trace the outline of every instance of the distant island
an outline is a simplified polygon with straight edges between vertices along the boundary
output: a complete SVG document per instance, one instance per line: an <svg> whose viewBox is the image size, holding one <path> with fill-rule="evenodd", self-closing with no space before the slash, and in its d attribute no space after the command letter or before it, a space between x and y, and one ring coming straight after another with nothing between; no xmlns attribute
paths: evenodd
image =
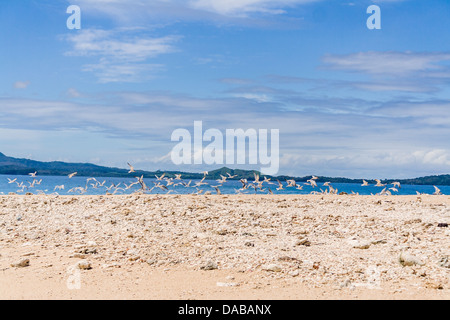
<svg viewBox="0 0 450 320"><path fill-rule="evenodd" d="M54 161L55 162L44 162L32 160L9 157L0 152L0 174L7 175L27 175L31 173L37 172L39 176L65 176L77 171L77 176L94 177L130 177L129 170L117 168L100 166L88 163L70 163ZM406 185L431 185L450 186L450 175L447 174L409 179L386 179L381 181L384 183L390 183L396 181ZM221 175L226 176L236 176L228 180L254 179L254 173L262 176L259 171L250 170L232 169L224 167L209 172L207 179L213 180L220 179ZM181 174L184 179L203 179L203 173L193 173L177 171L163 171L159 170L154 172L136 170L133 176L144 176L144 178L155 178L155 175L161 176L164 172L166 177L175 177L176 174ZM363 179L336 178L319 176L316 182L347 183L362 183ZM279 180L284 181L291 179L300 182L305 182L313 176L295 177L282 175L277 177L271 176L266 176L273 181ZM375 180L369 179L365 179L370 183L375 183Z"/></svg>

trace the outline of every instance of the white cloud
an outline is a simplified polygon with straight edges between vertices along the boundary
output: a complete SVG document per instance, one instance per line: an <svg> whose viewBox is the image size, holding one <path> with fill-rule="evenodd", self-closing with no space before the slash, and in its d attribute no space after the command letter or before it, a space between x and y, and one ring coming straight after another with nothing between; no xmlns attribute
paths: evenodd
<svg viewBox="0 0 450 320"><path fill-rule="evenodd" d="M66 95L70 98L78 98L82 96L80 92L79 92L74 88L69 88L67 91Z"/></svg>
<svg viewBox="0 0 450 320"><path fill-rule="evenodd" d="M101 83L118 82L137 82L149 79L157 72L164 67L160 64L148 63L148 61L161 55L170 53L176 51L174 44L179 38L175 36L154 37L150 37L140 34L140 30L134 29L117 29L113 30L85 29L73 35L67 36L66 40L72 44L72 49L65 54L69 56L98 57L99 61L96 63L87 64L83 67L83 71L94 72Z"/></svg>
<svg viewBox="0 0 450 320"><path fill-rule="evenodd" d="M106 14L123 21L133 18L137 19L145 17L162 18L173 18L178 19L201 20L206 19L212 21L215 19L210 15L220 16L226 18L237 18L248 17L255 14L276 15L284 13L287 8L291 7L325 0L187 0L149 0L145 1L141 0L78 0L78 5L84 10Z"/></svg>
<svg viewBox="0 0 450 320"><path fill-rule="evenodd" d="M264 0L195 0L191 2L191 7L199 9L209 11L226 16L237 16L244 17L250 14L254 13L277 14L281 14L285 12L282 8L308 3L315 2L315 0L286 0L282 1Z"/></svg>
<svg viewBox="0 0 450 320"><path fill-rule="evenodd" d="M73 44L73 49L66 55L81 56L102 56L111 57L117 60L140 61L155 57L162 54L169 53L174 51L173 43L179 38L177 37L169 36L157 38L142 37L134 36L129 32L123 32L119 30L114 30L110 31L94 29L85 29L76 34L68 36L67 40Z"/></svg>
<svg viewBox="0 0 450 320"><path fill-rule="evenodd" d="M103 58L99 63L85 65L82 70L88 72L93 72L97 77L100 83L129 82L141 82L154 78L152 77L165 67L163 65L155 64L134 63L121 62L121 63L109 61Z"/></svg>
<svg viewBox="0 0 450 320"><path fill-rule="evenodd" d="M17 89L25 89L30 85L30 81L18 81L14 83L14 88Z"/></svg>
<svg viewBox="0 0 450 320"><path fill-rule="evenodd" d="M450 53L427 53L405 52L379 52L372 51L368 52L362 52L345 55L327 55L322 58L326 68L352 72L358 72L375 75L407 75L418 72L436 71L445 70L439 63L450 60Z"/></svg>

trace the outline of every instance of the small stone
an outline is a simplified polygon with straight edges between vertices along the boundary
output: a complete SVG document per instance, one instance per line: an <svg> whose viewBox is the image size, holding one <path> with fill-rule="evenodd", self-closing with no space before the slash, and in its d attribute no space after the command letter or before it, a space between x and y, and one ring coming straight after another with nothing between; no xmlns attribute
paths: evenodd
<svg viewBox="0 0 450 320"><path fill-rule="evenodd" d="M216 263L209 261L211 262L209 262L205 265L201 267L202 270L211 271L209 270L214 270L218 269L218 265Z"/></svg>
<svg viewBox="0 0 450 320"><path fill-rule="evenodd" d="M299 276L299 270L297 270L289 272L289 275L293 277L295 277Z"/></svg>
<svg viewBox="0 0 450 320"><path fill-rule="evenodd" d="M136 261L140 259L140 256L136 255L138 256L132 256L127 259L131 262L132 262Z"/></svg>
<svg viewBox="0 0 450 320"><path fill-rule="evenodd" d="M422 261L422 260L417 257L407 253L402 252L399 257L399 263L403 266L413 266L417 265L422 266L426 264Z"/></svg>
<svg viewBox="0 0 450 320"><path fill-rule="evenodd" d="M448 228L449 225L446 223L441 223L437 225L439 226L437 227L442 228Z"/></svg>
<svg viewBox="0 0 450 320"><path fill-rule="evenodd" d="M353 245L353 248L365 250L365 249L369 249L371 245L371 243L367 242L360 242L362 243L357 243Z"/></svg>
<svg viewBox="0 0 450 320"><path fill-rule="evenodd" d="M340 288L354 288L354 287L350 279L346 279L343 283L340 284Z"/></svg>
<svg viewBox="0 0 450 320"><path fill-rule="evenodd" d="M29 252L22 255L22 256L26 257L31 256L36 254L33 252Z"/></svg>
<svg viewBox="0 0 450 320"><path fill-rule="evenodd" d="M82 270L88 270L92 269L91 265L88 261L84 260L82 261L81 261L77 263L77 267Z"/></svg>
<svg viewBox="0 0 450 320"><path fill-rule="evenodd" d="M30 260L28 259L24 259L20 261L21 262L11 264L12 267L19 268L24 268L29 266L30 264Z"/></svg>
<svg viewBox="0 0 450 320"><path fill-rule="evenodd" d="M306 238L302 238L302 239L297 240L295 244L297 246L307 246L307 247L311 246L311 242L307 239Z"/></svg>
<svg viewBox="0 0 450 320"><path fill-rule="evenodd" d="M262 266L262 270L270 272L281 272L282 270L282 268L278 265L274 264L270 264L268 265Z"/></svg>
<svg viewBox="0 0 450 320"><path fill-rule="evenodd" d="M443 257L439 262L439 264L441 267L448 268L450 269L450 262L449 257L445 256L447 257Z"/></svg>
<svg viewBox="0 0 450 320"><path fill-rule="evenodd" d="M148 261L147 259L147 264L151 265L150 266L154 265L158 263L158 261L154 259L149 259Z"/></svg>
<svg viewBox="0 0 450 320"><path fill-rule="evenodd" d="M220 229L222 230L217 230L216 234L217 233L219 235L224 236L228 234L228 231L224 229Z"/></svg>
<svg viewBox="0 0 450 320"><path fill-rule="evenodd" d="M236 287L240 285L237 283L227 283L217 282L217 286L220 287Z"/></svg>
<svg viewBox="0 0 450 320"><path fill-rule="evenodd" d="M372 242L363 241L359 241L356 239L351 239L347 241L353 248L358 249L363 249L361 250L369 249L372 244Z"/></svg>

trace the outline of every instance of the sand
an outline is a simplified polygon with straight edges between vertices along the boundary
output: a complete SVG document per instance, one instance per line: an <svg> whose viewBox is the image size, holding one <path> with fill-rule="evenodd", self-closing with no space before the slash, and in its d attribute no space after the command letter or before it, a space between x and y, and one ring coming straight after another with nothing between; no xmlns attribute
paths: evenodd
<svg viewBox="0 0 450 320"><path fill-rule="evenodd" d="M389 299L450 299L450 227L450 196L299 196L219 195L209 196L177 195L169 196L147 195L125 196L0 196L0 299L183 299L212 300Z"/></svg>

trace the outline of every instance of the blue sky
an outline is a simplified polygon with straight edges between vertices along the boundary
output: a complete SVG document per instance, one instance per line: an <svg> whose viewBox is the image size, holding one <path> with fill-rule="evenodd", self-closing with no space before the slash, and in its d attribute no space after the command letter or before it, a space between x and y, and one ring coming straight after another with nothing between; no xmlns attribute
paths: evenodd
<svg viewBox="0 0 450 320"><path fill-rule="evenodd" d="M450 62L450 2L443 0L426 1L420 0L339 1L333 0L244 0L240 1L210 0L134 0L22 1L4 0L0 5L0 59L1 63L0 92L0 151L10 156L31 158L44 161L54 160L92 162L102 165L124 167L131 161L138 169L202 171L204 166L175 166L168 155L175 144L169 140L174 129L181 128L192 129L195 121L204 121L204 128L280 129L280 174L385 178L389 177L402 178L450 172L450 104L449 100ZM67 6L77 4L82 11L81 30L70 30L66 28ZM367 9L373 3L381 8L382 30L370 30L366 27Z"/></svg>

